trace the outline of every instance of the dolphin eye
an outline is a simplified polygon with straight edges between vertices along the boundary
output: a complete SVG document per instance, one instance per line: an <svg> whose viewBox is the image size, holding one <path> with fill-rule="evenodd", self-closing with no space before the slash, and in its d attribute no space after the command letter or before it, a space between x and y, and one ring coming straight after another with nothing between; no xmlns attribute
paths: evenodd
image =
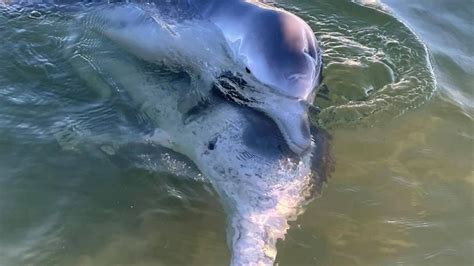
<svg viewBox="0 0 474 266"><path fill-rule="evenodd" d="M245 67L246 72L249 74L251 74L251 72L249 68L247 67Z"/></svg>

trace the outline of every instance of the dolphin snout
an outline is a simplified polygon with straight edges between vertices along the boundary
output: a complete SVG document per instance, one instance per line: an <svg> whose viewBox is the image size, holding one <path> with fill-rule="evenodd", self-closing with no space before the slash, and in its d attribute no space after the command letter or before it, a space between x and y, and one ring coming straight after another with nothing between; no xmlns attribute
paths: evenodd
<svg viewBox="0 0 474 266"><path fill-rule="evenodd" d="M306 153L310 149L311 143L310 128L308 119L306 114L304 117L299 117L295 118L294 122L294 126L300 130L295 130L296 134L289 136L288 137L290 149L299 155Z"/></svg>
<svg viewBox="0 0 474 266"><path fill-rule="evenodd" d="M308 118L306 114L288 114L289 119L279 125L286 128L282 130L282 132L286 140L289 147L292 151L298 155L301 155L305 153L310 149L311 145L311 141L310 128Z"/></svg>
<svg viewBox="0 0 474 266"><path fill-rule="evenodd" d="M273 102L261 108L261 110L265 113L275 122L283 136L289 148L298 155L302 155L311 148L311 140L310 127L307 112L307 105L304 101L292 98L282 97L275 98Z"/></svg>

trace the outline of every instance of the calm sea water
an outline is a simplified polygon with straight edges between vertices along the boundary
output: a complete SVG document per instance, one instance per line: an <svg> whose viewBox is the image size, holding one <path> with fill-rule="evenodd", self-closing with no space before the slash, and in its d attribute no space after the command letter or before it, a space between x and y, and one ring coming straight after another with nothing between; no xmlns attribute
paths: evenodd
<svg viewBox="0 0 474 266"><path fill-rule="evenodd" d="M325 52L327 90L315 102L324 109L313 121L331 132L334 156L336 160L335 171L322 193L292 225L285 240L278 244L278 265L472 265L474 244L474 144L474 95L473 0L444 1L440 0L329 1L280 1L278 5L298 14L310 24L321 42ZM24 11L0 9L0 184L0 265L227 265L230 257L226 243L225 214L209 184L200 180L200 174L171 157L153 158L146 147L118 149L81 140L73 135L101 134L114 128L118 138L132 127L147 130L147 124L126 105L114 102L97 104L98 93L92 92L64 58L63 48L70 34L66 29L68 16L54 10Z"/></svg>

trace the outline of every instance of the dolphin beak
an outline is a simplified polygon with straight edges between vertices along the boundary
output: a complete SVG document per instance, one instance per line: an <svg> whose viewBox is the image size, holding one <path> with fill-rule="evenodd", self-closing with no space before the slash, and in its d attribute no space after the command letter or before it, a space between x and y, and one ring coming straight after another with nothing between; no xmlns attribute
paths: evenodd
<svg viewBox="0 0 474 266"><path fill-rule="evenodd" d="M275 122L291 151L300 156L311 148L311 140L310 127L307 113L308 109L308 105L305 100L309 95L303 95L297 97L285 95L268 86L262 86L257 80L247 79L243 85L240 77L222 75L222 78L216 84L217 92L221 93L225 98L230 99L235 102L259 111L265 114ZM294 76L297 81L299 76Z"/></svg>
<svg viewBox="0 0 474 266"><path fill-rule="evenodd" d="M267 104L261 107L261 111L268 115L276 124L281 132L287 144L292 151L298 155L300 155L308 151L311 145L311 137L306 105L303 101L285 97L279 97L273 100L272 104Z"/></svg>

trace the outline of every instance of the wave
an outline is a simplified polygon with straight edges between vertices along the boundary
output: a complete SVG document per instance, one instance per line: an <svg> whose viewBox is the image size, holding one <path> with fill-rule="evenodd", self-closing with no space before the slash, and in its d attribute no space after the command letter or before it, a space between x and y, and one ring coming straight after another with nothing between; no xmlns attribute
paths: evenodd
<svg viewBox="0 0 474 266"><path fill-rule="evenodd" d="M292 1L292 4L280 3L281 7L296 13L308 22L320 41L324 51L325 70L323 74L325 86L321 88L315 103L322 108L321 114L314 118L316 123L326 127L349 125L362 125L369 126L391 120L421 105L431 98L436 88L436 82L428 51L424 43L408 26L386 11L380 1L365 1L351 2L350 1L318 1L317 5Z"/></svg>

